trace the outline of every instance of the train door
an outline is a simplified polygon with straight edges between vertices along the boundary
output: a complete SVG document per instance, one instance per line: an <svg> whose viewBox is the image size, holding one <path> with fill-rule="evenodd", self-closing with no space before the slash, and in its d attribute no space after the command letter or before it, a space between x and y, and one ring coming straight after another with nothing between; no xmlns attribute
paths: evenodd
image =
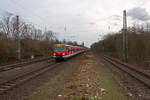
<svg viewBox="0 0 150 100"><path fill-rule="evenodd" d="M72 48L68 47L67 51L70 56L71 53L71 49Z"/></svg>

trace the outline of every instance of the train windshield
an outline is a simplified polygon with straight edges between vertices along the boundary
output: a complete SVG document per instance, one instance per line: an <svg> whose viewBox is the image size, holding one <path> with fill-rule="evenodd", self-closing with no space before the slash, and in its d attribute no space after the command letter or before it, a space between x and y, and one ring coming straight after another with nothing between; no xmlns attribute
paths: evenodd
<svg viewBox="0 0 150 100"><path fill-rule="evenodd" d="M66 49L65 45L55 45L54 47L54 51L66 51Z"/></svg>

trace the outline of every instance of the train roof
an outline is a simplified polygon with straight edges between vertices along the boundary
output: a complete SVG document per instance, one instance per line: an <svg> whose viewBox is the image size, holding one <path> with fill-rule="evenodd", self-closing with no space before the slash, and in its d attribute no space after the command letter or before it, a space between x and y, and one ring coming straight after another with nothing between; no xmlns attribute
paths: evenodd
<svg viewBox="0 0 150 100"><path fill-rule="evenodd" d="M67 46L71 46L73 45L61 44L53 44L56 45L63 45Z"/></svg>
<svg viewBox="0 0 150 100"><path fill-rule="evenodd" d="M83 48L84 47L79 46L75 46L66 44L54 44L57 45L61 45L70 46Z"/></svg>

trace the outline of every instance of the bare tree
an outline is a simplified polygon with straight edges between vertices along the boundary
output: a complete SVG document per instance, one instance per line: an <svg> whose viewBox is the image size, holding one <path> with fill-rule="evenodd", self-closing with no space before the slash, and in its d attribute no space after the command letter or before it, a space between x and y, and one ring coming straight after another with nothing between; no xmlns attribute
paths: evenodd
<svg viewBox="0 0 150 100"><path fill-rule="evenodd" d="M6 36L7 37L11 35L12 25L11 27L11 22L13 15L12 13L7 13L9 12L5 13L2 17L1 21L0 22L0 26L1 30Z"/></svg>
<svg viewBox="0 0 150 100"><path fill-rule="evenodd" d="M49 30L45 32L44 31L45 40L48 41L54 41L52 40L56 39L55 33L53 31Z"/></svg>
<svg viewBox="0 0 150 100"><path fill-rule="evenodd" d="M38 29L37 30L37 40L43 40L43 36L44 37L42 33L42 30Z"/></svg>

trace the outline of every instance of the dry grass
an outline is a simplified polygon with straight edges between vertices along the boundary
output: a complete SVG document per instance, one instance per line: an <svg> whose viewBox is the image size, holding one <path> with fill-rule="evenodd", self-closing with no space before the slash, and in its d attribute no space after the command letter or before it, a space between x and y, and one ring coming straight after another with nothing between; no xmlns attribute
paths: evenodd
<svg viewBox="0 0 150 100"><path fill-rule="evenodd" d="M121 88L119 84L115 79L116 78L114 78L112 73L108 67L108 66L105 65L101 62L97 62L99 63L95 63L96 68L99 73L99 79L101 80L101 84L104 89L106 89L106 93L107 92L105 96L104 94L103 100L129 100L129 99L126 92Z"/></svg>

